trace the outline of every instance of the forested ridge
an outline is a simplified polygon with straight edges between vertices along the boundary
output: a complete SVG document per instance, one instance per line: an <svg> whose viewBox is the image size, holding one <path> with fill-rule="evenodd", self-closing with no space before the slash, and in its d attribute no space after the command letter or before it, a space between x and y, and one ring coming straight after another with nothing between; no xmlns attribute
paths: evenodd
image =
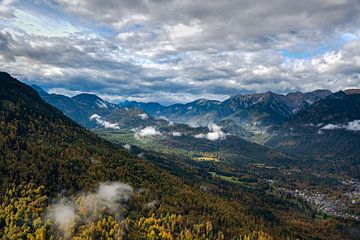
<svg viewBox="0 0 360 240"><path fill-rule="evenodd" d="M73 122L53 107L43 102L36 92L26 85L21 83L6 73L0 73L0 170L1 196L0 236L5 239L24 239L29 238L46 239L52 235L56 237L54 224L47 221L44 216L47 206L61 193L68 195L74 194L80 191L93 191L100 182L119 181L129 184L136 189L146 189L143 194L129 201L129 210L127 215L122 217L121 222L128 218L131 223L129 227L134 229L130 233L138 232L140 238L145 238L149 235L157 235L152 239L165 239L178 238L183 234L185 239L189 239L190 234L197 234L191 232L194 225L211 223L213 227L212 232L220 238L239 237L261 229L257 225L258 218L246 213L245 209L238 203L226 201L202 191L198 188L185 185L181 180L159 169L152 164L136 158L125 151L102 139ZM82 236L82 228L72 230L75 238L84 239L111 238L116 239L115 235L108 234L106 228L110 229L118 220L112 219L110 215L101 220L101 230L105 235L99 235L98 231L91 228L96 222L87 223L87 233ZM161 226L157 221L164 221L165 216L176 216L184 219L180 223L176 221L172 224L178 225L177 230L168 229L169 235L160 234ZM144 209L145 204L152 201L160 202L156 209ZM147 222L139 227L137 221ZM241 224L246 221L250 225L245 227ZM202 230L197 230L203 239ZM156 227L151 227L153 222Z"/></svg>
<svg viewBox="0 0 360 240"><path fill-rule="evenodd" d="M296 221L286 225L281 219L268 217L271 213L252 209L243 204L236 195L243 192L238 192L226 197L208 191L198 184L188 184L181 179L159 168L151 162L137 158L115 145L104 140L70 120L59 111L42 100L34 90L5 73L0 73L0 200L0 238L6 239L191 239L324 239L333 233L334 239L342 239L339 231L316 233L313 228L309 232ZM113 198L112 183L116 183L132 193L121 199ZM100 200L104 200L116 203L115 207L97 200L95 205L87 204L100 196ZM60 213L70 213L60 218L54 212L59 206L66 210ZM61 220L66 220L69 215L73 220L64 224ZM106 198L100 188L105 184ZM331 227L332 221L324 220ZM250 194L241 197L251 199ZM325 227L318 230L323 231L329 227Z"/></svg>

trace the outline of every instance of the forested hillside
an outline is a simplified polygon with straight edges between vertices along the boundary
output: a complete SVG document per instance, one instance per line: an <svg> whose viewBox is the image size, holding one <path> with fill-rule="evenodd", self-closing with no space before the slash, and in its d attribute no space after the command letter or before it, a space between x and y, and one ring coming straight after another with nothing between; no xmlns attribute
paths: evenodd
<svg viewBox="0 0 360 240"><path fill-rule="evenodd" d="M329 235L336 239L353 239L349 231L336 229L335 226L349 227L353 226L331 218L319 218L309 206L293 199L264 193L266 189L244 190L236 183L225 183L221 177L207 183L207 177L197 176L201 180L190 183L181 179L182 175L174 176L171 171L162 170L150 161L135 157L116 145L103 140L66 117L61 112L44 102L33 89L21 83L6 73L0 73L0 182L1 186L0 227L0 238L5 239L190 239L328 239ZM186 172L191 172L192 166L182 168Z"/></svg>
<svg viewBox="0 0 360 240"><path fill-rule="evenodd" d="M333 94L300 111L287 121L277 127L273 128L275 133L267 143L267 145L292 155L305 159L303 165L312 168L348 176L359 178L360 174L359 164L360 124L360 94L353 90L348 94L341 91Z"/></svg>
<svg viewBox="0 0 360 240"><path fill-rule="evenodd" d="M5 73L1 73L0 90L0 132L1 198L0 219L1 237L6 239L23 238L43 239L65 237L69 233L73 238L84 239L95 238L107 239L107 237L118 239L116 234L121 224L122 235L136 239L152 236L156 239L190 239L197 234L202 240L211 235L220 239L253 234L272 227L257 216L251 214L239 203L225 200L203 191L198 187L187 186L179 179L159 169L150 163L137 159L129 154L81 127L67 118L59 111L44 102L35 91ZM58 199L60 194L70 198L78 196L79 192L93 192L101 183L122 181L132 187L133 195L126 205L126 210L122 215L117 217L107 213L106 209L100 209L100 216L85 222L80 221L66 227L66 232L59 235L56 221L46 217L52 203ZM278 236L285 235L284 231L276 231ZM80 212L75 218L82 218Z"/></svg>

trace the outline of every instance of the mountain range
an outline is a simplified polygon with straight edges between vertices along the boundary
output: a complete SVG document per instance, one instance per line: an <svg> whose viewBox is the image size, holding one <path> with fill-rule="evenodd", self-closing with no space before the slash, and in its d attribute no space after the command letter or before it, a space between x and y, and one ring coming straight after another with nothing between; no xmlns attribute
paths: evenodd
<svg viewBox="0 0 360 240"><path fill-rule="evenodd" d="M328 171L336 171L356 177L359 176L358 158L360 150L356 147L359 143L360 97L359 90L353 89L333 93L328 90L318 90L306 93L294 92L283 95L270 92L251 94L240 94L232 97L222 102L213 100L201 99L185 104L177 104L166 106L154 102L146 103L127 101L117 105L105 101L95 95L89 94L82 94L72 97L54 94L48 94L40 88L34 87L43 99L63 112L72 119L87 128L116 128L132 130L147 127L157 127L163 134L161 142L164 146L169 145L173 147L184 148L183 142L192 143L192 139L185 136L194 136L200 134L206 135L209 131L206 126L216 123L225 134L236 136L235 138L229 136L222 144L223 148L231 138L234 146L236 141L239 149L247 149L247 141L254 142L261 144L283 153L289 158L305 159L304 165L309 163L317 165L327 160ZM248 152L244 150L242 155L251 158L253 151ZM339 165L349 166L348 170L340 170ZM182 137L173 136L172 132L181 133ZM312 158L319 159L313 163ZM99 117L92 118L94 114Z"/></svg>
<svg viewBox="0 0 360 240"><path fill-rule="evenodd" d="M220 149L224 152L231 152L235 146L242 149L233 161L232 165L239 165L240 162L245 163L250 159L262 162L264 161L279 162L291 160L284 155L268 148L245 140L237 136L226 136L227 133L221 130L214 132L206 127L195 127L180 123L173 123L165 117L151 115L140 109L138 104L127 102L119 105L115 105L107 102L92 94L82 94L72 97L54 94L47 94L38 87L35 87L43 99L63 112L72 119L85 127L93 129L103 129L111 132L119 130L126 131L134 136L133 132L142 134L140 130L146 131L150 131L149 137L152 133L160 137L152 140L164 146L181 149L194 152L202 152L210 150ZM214 106L221 103L202 99L191 103L183 105L173 105L172 109L178 109L179 112L190 107L197 111L205 113L213 110ZM208 135L209 133L214 135L214 139L209 140ZM151 103L146 106L162 106ZM212 141L222 137L224 141ZM192 144L195 140L198 144ZM60 101L65 99L67 101ZM69 103L69 105L63 103Z"/></svg>
<svg viewBox="0 0 360 240"><path fill-rule="evenodd" d="M185 104L176 104L166 107L159 105L155 108L155 103L148 103L125 102L122 106L129 106L139 108L151 115L158 116L163 116L174 122L179 122L194 125L206 126L210 122L219 122L226 119L232 119L239 123L258 122L262 125L267 126L284 120L315 102L331 94L329 90L315 90L317 91L307 93L295 92L283 95L270 92L254 94L240 94L232 97L222 102L213 100L201 99Z"/></svg>
<svg viewBox="0 0 360 240"><path fill-rule="evenodd" d="M360 151L358 147L360 143L360 94L356 91L341 91L330 95L304 109L280 125L273 128L274 134L265 144L269 146L292 155L301 156L302 158L313 159L309 163L316 165L322 164L329 165L329 171L334 172L342 172L342 174L360 177L359 166L360 162Z"/></svg>
<svg viewBox="0 0 360 240"><path fill-rule="evenodd" d="M358 144L359 94L354 90L329 94L325 90L314 93L281 95L270 93L237 96L223 102L202 99L188 104L181 104L165 107L155 103L147 104L126 102L119 105L110 103L93 94L82 94L72 97L48 93L36 86L30 87L13 78L9 74L0 72L0 201L0 237L29 238L73 237L79 239L95 239L108 234L110 239L119 239L119 234L126 239L147 239L155 235L162 239L265 239L355 239L360 230L354 216L337 210L325 211L307 202L306 198L299 199L298 188L311 199L309 189L333 191L344 188L343 180L346 174L356 177L359 171L358 157L348 154L351 150L356 153ZM283 150L284 143L306 137L321 136L322 145L315 143L315 147L333 143L327 140L328 133L337 133L336 137L353 137L342 145L342 150L327 158L328 152L309 151L299 143L305 153L296 153L296 143L292 151ZM271 134L270 140L261 145L243 139L240 134L255 134L241 127L238 113L258 119L259 125ZM121 216L117 216L104 198L97 202L91 217L86 217L94 206L87 204L105 192L110 195L115 186L132 193L121 201L121 208L116 207L116 212L121 211ZM182 115L224 116L205 125L193 127L183 123L174 122L160 112ZM59 232L59 224L51 213L60 206L62 211L68 213L75 204L76 223ZM351 204L351 210L355 215L359 209ZM343 154L343 158L337 158L335 154ZM351 189L345 194L353 194Z"/></svg>
<svg viewBox="0 0 360 240"><path fill-rule="evenodd" d="M166 235L183 239L190 236L205 236L216 239L232 238L246 234L260 234L249 229L257 229L259 213L251 212L240 203L210 191L203 190L198 186L188 184L183 180L160 168L153 163L131 154L126 150L101 138L77 124L54 107L43 101L32 88L16 80L6 73L0 73L0 198L2 203L0 207L0 237L7 239L44 239L55 238L97 239L108 235L110 239L147 239L152 230L157 232L151 233L158 237ZM83 106L107 109L94 96L82 95L69 101ZM261 220L263 230L270 231L271 224L266 224ZM72 207L84 201L80 209ZM196 184L206 184L205 178ZM244 193L255 200L256 196ZM205 223L204 227L195 227L202 223ZM246 224L247 230L240 228Z"/></svg>
<svg viewBox="0 0 360 240"><path fill-rule="evenodd" d="M231 121L240 127L250 130L255 126L265 128L283 122L300 111L306 108L312 104L332 94L329 90L318 90L306 93L294 92L283 95L270 92L255 94L236 95L222 102L214 100L201 99L185 104L174 104L167 107L155 102L145 103L133 101L126 101L117 105L105 101L93 94L82 94L72 97L67 97L63 95L53 94L49 94L34 84L33 88L38 91L41 97L45 100L63 111L66 115L87 127L94 126L89 120L90 116L95 112L100 114L107 115L114 109L132 109L136 108L153 117L167 119L168 121L186 124L192 126L206 126L210 123L218 123Z"/></svg>

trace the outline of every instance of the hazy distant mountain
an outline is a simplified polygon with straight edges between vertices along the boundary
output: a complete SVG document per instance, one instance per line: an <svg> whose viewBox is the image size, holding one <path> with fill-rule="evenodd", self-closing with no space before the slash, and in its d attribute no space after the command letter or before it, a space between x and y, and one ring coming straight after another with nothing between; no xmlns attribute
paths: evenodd
<svg viewBox="0 0 360 240"><path fill-rule="evenodd" d="M296 113L307 107L312 104L332 94L332 92L328 90L316 90L312 92L303 93L299 92L292 92L285 95L285 101L290 108L292 109L292 113Z"/></svg>
<svg viewBox="0 0 360 240"><path fill-rule="evenodd" d="M103 115L103 120L104 120L111 123L116 124L120 127L129 129L134 128L142 128L148 126L155 126L168 125L168 122L162 119L158 119L151 116L140 109L136 108L130 108L122 107L124 108L119 108L112 111L106 115Z"/></svg>
<svg viewBox="0 0 360 240"><path fill-rule="evenodd" d="M307 93L296 92L285 95L276 94L271 92L256 94L237 95L223 102L217 111L217 118L219 119L230 118L241 125L252 124L256 124L262 126L269 126L280 123L284 121L297 112L332 93L326 90L318 90L318 91Z"/></svg>
<svg viewBox="0 0 360 240"><path fill-rule="evenodd" d="M167 118L169 121L188 124L192 126L206 126L210 123L217 123L221 125L226 129L231 130L238 128L240 131L235 131L237 135L253 140L263 142L259 135L266 134L268 127L282 123L301 110L320 100L331 94L329 90L318 90L307 93L295 92L283 95L270 92L251 94L240 94L221 102L213 100L200 99L186 104L176 104L165 107L157 103L126 102L121 106L127 106L141 109L151 115L157 117Z"/></svg>
<svg viewBox="0 0 360 240"><path fill-rule="evenodd" d="M331 92L327 90L318 90L306 93L296 92L290 93L283 95L270 92L251 94L240 94L232 97L222 102L214 100L201 99L185 104L174 104L167 107L155 102L145 103L133 101L126 101L118 105L110 103L93 94L82 94L72 97L68 97L56 94L49 94L38 86L34 85L33 87L40 95L44 99L51 104L58 108L71 118L86 127L92 128L96 126L95 122L89 119L93 114L97 114L103 117L107 116L113 120L110 113L114 110L122 109L138 109L144 112L135 114L141 114L145 113L154 118L162 118L171 122L184 123L193 126L206 126L210 123L216 123L220 124L226 129L232 129L239 128L239 131L234 131L241 136L248 138L252 136L265 133L269 127L282 123L298 112L316 102L328 96ZM130 116L134 111L129 111Z"/></svg>
<svg viewBox="0 0 360 240"><path fill-rule="evenodd" d="M360 89L347 89L343 91L345 92L345 93L349 95L354 94L360 94Z"/></svg>
<svg viewBox="0 0 360 240"><path fill-rule="evenodd" d="M155 127L162 131L163 135L159 140L163 146L178 147L182 149L190 149L193 151L211 151L220 148L224 151L232 152L234 145L241 149L238 156L233 160L235 165L244 163L251 160L264 161L272 161L277 158L280 161L288 161L288 159L280 153L271 150L263 146L246 141L238 137L230 136L221 141L212 141L207 139L207 135L210 130L206 127L194 128L181 124L171 124L168 121L158 117L154 117L138 108L141 107L164 107L159 104L153 103L145 104L134 102L126 102L121 105L111 104L92 94L82 94L72 97L67 97L62 95L48 94L37 86L35 89L41 93L42 98L60 110L64 112L71 118L83 126L90 128L98 128L114 130L120 129L130 131L134 129L141 129L145 127ZM186 104L178 104L172 105L163 109L162 113L166 113L174 118L175 115L188 120L195 116L209 113L217 109L222 102L200 99ZM251 134L230 120L224 120L221 122L225 127L223 135L230 131L236 135L242 135ZM194 136L201 134L205 137L200 138L195 138ZM172 135L173 132L181 133L181 136Z"/></svg>
<svg viewBox="0 0 360 240"><path fill-rule="evenodd" d="M83 106L88 109L115 109L117 106L114 104L105 101L96 95L95 94L90 94L84 93L75 96L71 98Z"/></svg>
<svg viewBox="0 0 360 240"><path fill-rule="evenodd" d="M32 86L45 101L62 111L66 115L81 125L88 128L117 128L124 127L129 128L146 126L160 124L168 124L164 120L156 119L147 114L136 105L136 102L127 102L122 105L118 105L108 102L93 94L88 94L86 93L77 95L73 97L69 97L57 94L49 94L38 86L34 85ZM139 103L142 107L146 104Z"/></svg>
<svg viewBox="0 0 360 240"><path fill-rule="evenodd" d="M313 92L307 93L296 92L285 95L282 95L270 92L251 94L241 94L234 96L220 104L216 111L216 120L218 121L224 118L230 118L238 122L258 122L264 126L284 121L287 118L300 110L325 97L332 92L325 90L318 90Z"/></svg>
<svg viewBox="0 0 360 240"><path fill-rule="evenodd" d="M331 95L317 102L297 113L274 130L276 132L266 144L272 147L290 154L311 159L325 160L334 165L333 169L337 171L351 172L352 175L359 177L359 173L360 139L360 94L349 94L341 91ZM344 166L348 167L345 171Z"/></svg>
<svg viewBox="0 0 360 240"><path fill-rule="evenodd" d="M306 124L330 124L343 123L349 121L360 119L360 94L347 94L342 91L335 93L330 95L324 99L315 103L307 108L304 109L296 114L290 119L285 123L285 126L298 126Z"/></svg>
<svg viewBox="0 0 360 240"><path fill-rule="evenodd" d="M271 92L266 93L239 95L235 96L223 102L217 111L217 118L220 119L229 118L240 124L247 123L257 123L263 125L267 125L283 121L285 119L291 115L292 111L285 100L283 95L276 94Z"/></svg>
<svg viewBox="0 0 360 240"><path fill-rule="evenodd" d="M148 114L153 115L155 115L160 112L164 110L166 107L158 103L152 102L146 103L134 101L124 101L126 102L120 104L118 105L122 107L133 108L137 108L142 110Z"/></svg>
<svg viewBox="0 0 360 240"><path fill-rule="evenodd" d="M207 119L210 121L203 121L202 118L208 114L216 110L221 103L219 101L203 99L198 100L184 104L177 104L171 105L165 108L161 111L156 113L156 117L164 117L171 121L180 123L184 123L192 125L206 126L209 122L213 122L213 119ZM201 119L201 121L198 120Z"/></svg>
<svg viewBox="0 0 360 240"><path fill-rule="evenodd" d="M331 92L327 90L319 90L307 93L295 92L283 95L270 92L251 94L240 94L232 97L222 102L214 100L201 99L185 104L175 104L168 106L164 106L158 103L153 102L145 103L133 101L126 101L118 105L110 103L93 94L81 94L71 97L55 94L49 94L38 86L34 85L33 87L39 94L46 101L59 109L75 121L88 128L103 127L112 127L111 123L121 126L135 127L146 126L159 123L160 119L165 119L170 122L187 124L191 126L206 126L210 123L216 123L223 126L224 130L231 133L252 141L262 143L268 140L271 134L269 129L274 126L285 122L295 114L329 95ZM96 118L89 119L94 115ZM110 122L110 126L105 124Z"/></svg>
<svg viewBox="0 0 360 240"><path fill-rule="evenodd" d="M41 97L48 96L49 94L39 86L34 84L30 86L37 92L38 92L38 93Z"/></svg>
<svg viewBox="0 0 360 240"><path fill-rule="evenodd" d="M90 126L91 124L88 120L88 114L85 108L84 107L73 99L69 97L63 95L55 94L49 94L39 87L33 85L32 87L38 92L42 99L43 99L50 104L54 106L63 112L68 117L84 126Z"/></svg>
<svg viewBox="0 0 360 240"><path fill-rule="evenodd" d="M114 104L107 102L95 95L91 94L82 94L72 97L68 97L63 95L57 94L49 94L45 91L39 87L33 85L33 87L45 101L54 106L63 112L64 114L80 124L85 127L90 128L96 127L97 125L95 121L90 120L90 118L93 114L97 114L101 116L109 114L110 112L118 107Z"/></svg>

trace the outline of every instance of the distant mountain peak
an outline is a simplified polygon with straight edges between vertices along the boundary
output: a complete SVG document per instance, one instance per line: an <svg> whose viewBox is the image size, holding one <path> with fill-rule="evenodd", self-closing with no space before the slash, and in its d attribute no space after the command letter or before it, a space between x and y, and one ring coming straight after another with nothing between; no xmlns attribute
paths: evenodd
<svg viewBox="0 0 360 240"><path fill-rule="evenodd" d="M99 97L95 94L86 93L82 93L80 94L79 94L71 98L78 100L91 100L95 101L102 98Z"/></svg>
<svg viewBox="0 0 360 240"><path fill-rule="evenodd" d="M185 104L186 105L198 105L213 104L221 104L221 102L216 100L211 100L203 98L199 99L198 99L192 102Z"/></svg>
<svg viewBox="0 0 360 240"><path fill-rule="evenodd" d="M349 95L354 94L360 94L360 89L347 89L343 91L345 92L345 93Z"/></svg>
<svg viewBox="0 0 360 240"><path fill-rule="evenodd" d="M348 95L349 95L351 94L347 94L343 91L339 91L337 92L336 92L328 96L328 98L333 98L331 99L339 98L343 98Z"/></svg>
<svg viewBox="0 0 360 240"><path fill-rule="evenodd" d="M304 94L300 91L296 91L294 92L290 92L285 95L287 96L296 95L300 95Z"/></svg>
<svg viewBox="0 0 360 240"><path fill-rule="evenodd" d="M116 108L116 105L108 102L104 100L95 94L84 93L82 94L77 95L73 97L72 98L72 99L82 104L85 104L94 108L101 108L105 109L110 108Z"/></svg>

